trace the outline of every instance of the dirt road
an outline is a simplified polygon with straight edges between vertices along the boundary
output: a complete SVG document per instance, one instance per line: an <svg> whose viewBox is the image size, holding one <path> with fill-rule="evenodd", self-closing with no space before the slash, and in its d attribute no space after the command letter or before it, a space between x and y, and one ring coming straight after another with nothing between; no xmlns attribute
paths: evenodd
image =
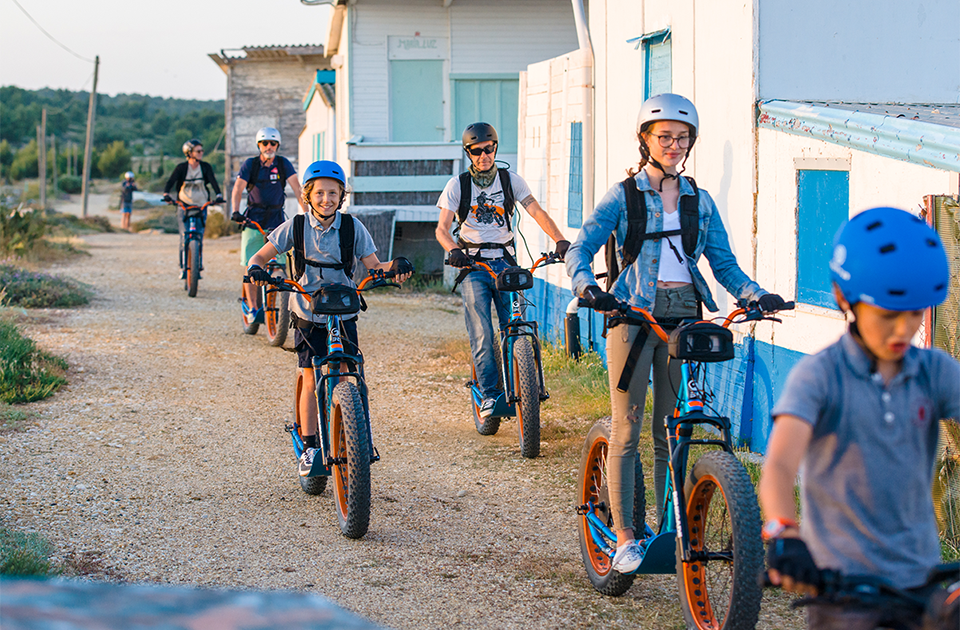
<svg viewBox="0 0 960 630"><path fill-rule="evenodd" d="M312 591L381 624L399 628L487 627L492 628L681 628L674 577L642 577L624 598L604 598L591 589L580 564L572 500L576 462L545 458L531 461L520 458L514 424L506 424L496 437L480 437L467 413L463 366L442 354L444 344L464 337L460 304L453 298L375 295L360 322L360 339L366 355L375 439L383 460L373 466L373 506L369 533L357 542L340 536L329 490L315 498L300 491L289 436L282 430L291 413L295 356L241 333L238 304L238 237L205 242L205 273L196 299L187 298L175 276L176 235L103 234L86 238L91 255L54 271L93 284L97 297L89 307L70 311L39 311L29 314L28 332L46 349L65 357L70 363L69 386L49 400L31 406L39 416L26 431L0 434L0 523L42 533L53 541L61 557L71 557L94 577L126 581ZM798 628L796 616L765 611L761 628Z"/></svg>

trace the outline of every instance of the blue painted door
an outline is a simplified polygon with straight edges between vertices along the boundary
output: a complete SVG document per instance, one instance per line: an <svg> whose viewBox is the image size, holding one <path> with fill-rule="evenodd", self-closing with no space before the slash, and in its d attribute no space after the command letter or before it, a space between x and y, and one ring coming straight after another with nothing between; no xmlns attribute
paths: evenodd
<svg viewBox="0 0 960 630"><path fill-rule="evenodd" d="M443 60L390 60L390 74L391 140L395 142L443 142L444 127L443 118L444 107L443 96Z"/></svg>
<svg viewBox="0 0 960 630"><path fill-rule="evenodd" d="M849 218L849 172L825 170L799 170L797 176L797 299L803 303L834 309L838 308L833 297L829 271L829 262L832 255L833 239L840 227Z"/></svg>
<svg viewBox="0 0 960 630"><path fill-rule="evenodd" d="M519 89L519 81L511 79L459 79L454 82L455 116L455 128L458 134L470 124L479 121L488 122L496 128L498 133L500 154L516 154L518 145Z"/></svg>

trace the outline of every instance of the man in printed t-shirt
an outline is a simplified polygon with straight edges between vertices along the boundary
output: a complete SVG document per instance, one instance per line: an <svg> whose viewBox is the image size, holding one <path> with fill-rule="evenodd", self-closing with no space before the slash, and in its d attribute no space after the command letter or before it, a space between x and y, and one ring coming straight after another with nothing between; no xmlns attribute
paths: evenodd
<svg viewBox="0 0 960 630"><path fill-rule="evenodd" d="M562 258L570 244L564 237L555 223L534 198L527 183L517 173L496 167L495 160L499 137L491 124L479 122L467 126L462 138L463 146L471 161L468 178L466 174L452 178L445 187L437 203L440 213L436 234L437 240L449 254L447 263L455 267L470 267L474 260L486 262L496 274L517 262L512 221L514 202L518 202L556 244L556 252ZM491 305L495 306L500 327L506 326L509 314L507 307L496 287L494 279L485 271L475 271L462 278L461 291L465 309L465 319L479 386L483 399L479 412L483 419L492 415L499 394L497 366L494 353L495 336L492 327ZM461 193L470 194L470 201L461 208ZM457 232L451 233L455 217L457 221ZM504 194L504 183L509 186L508 195Z"/></svg>

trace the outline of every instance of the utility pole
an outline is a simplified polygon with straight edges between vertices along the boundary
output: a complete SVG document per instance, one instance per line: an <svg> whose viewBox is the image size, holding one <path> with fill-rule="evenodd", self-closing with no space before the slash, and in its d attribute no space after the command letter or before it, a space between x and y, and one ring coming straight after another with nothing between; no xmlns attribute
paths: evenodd
<svg viewBox="0 0 960 630"><path fill-rule="evenodd" d="M92 90L91 88L89 103L86 134L85 155L83 165L82 194L82 217L87 218L88 203L90 170L91 166L93 135L95 120L96 98L96 93L98 76L99 56L95 56L95 63Z"/></svg>
<svg viewBox="0 0 960 630"><path fill-rule="evenodd" d="M41 117L41 123L37 128L38 160L39 182L39 202L41 210L46 210L46 160L47 156L46 147L46 127L47 109L43 107Z"/></svg>
<svg viewBox="0 0 960 630"><path fill-rule="evenodd" d="M56 200L58 190L58 166L56 142L56 136L51 133L51 149L53 161L52 168L52 191Z"/></svg>

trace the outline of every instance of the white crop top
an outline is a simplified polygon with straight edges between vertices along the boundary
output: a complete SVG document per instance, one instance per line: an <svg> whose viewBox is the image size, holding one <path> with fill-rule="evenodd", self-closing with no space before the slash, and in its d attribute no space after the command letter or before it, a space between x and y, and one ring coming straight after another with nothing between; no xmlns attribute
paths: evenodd
<svg viewBox="0 0 960 630"><path fill-rule="evenodd" d="M679 282L692 283L692 277L687 265L687 259L684 253L681 234L675 236L662 238L658 276L658 281L669 282ZM680 211L669 213L664 212L663 231L679 230L681 228L680 221Z"/></svg>

